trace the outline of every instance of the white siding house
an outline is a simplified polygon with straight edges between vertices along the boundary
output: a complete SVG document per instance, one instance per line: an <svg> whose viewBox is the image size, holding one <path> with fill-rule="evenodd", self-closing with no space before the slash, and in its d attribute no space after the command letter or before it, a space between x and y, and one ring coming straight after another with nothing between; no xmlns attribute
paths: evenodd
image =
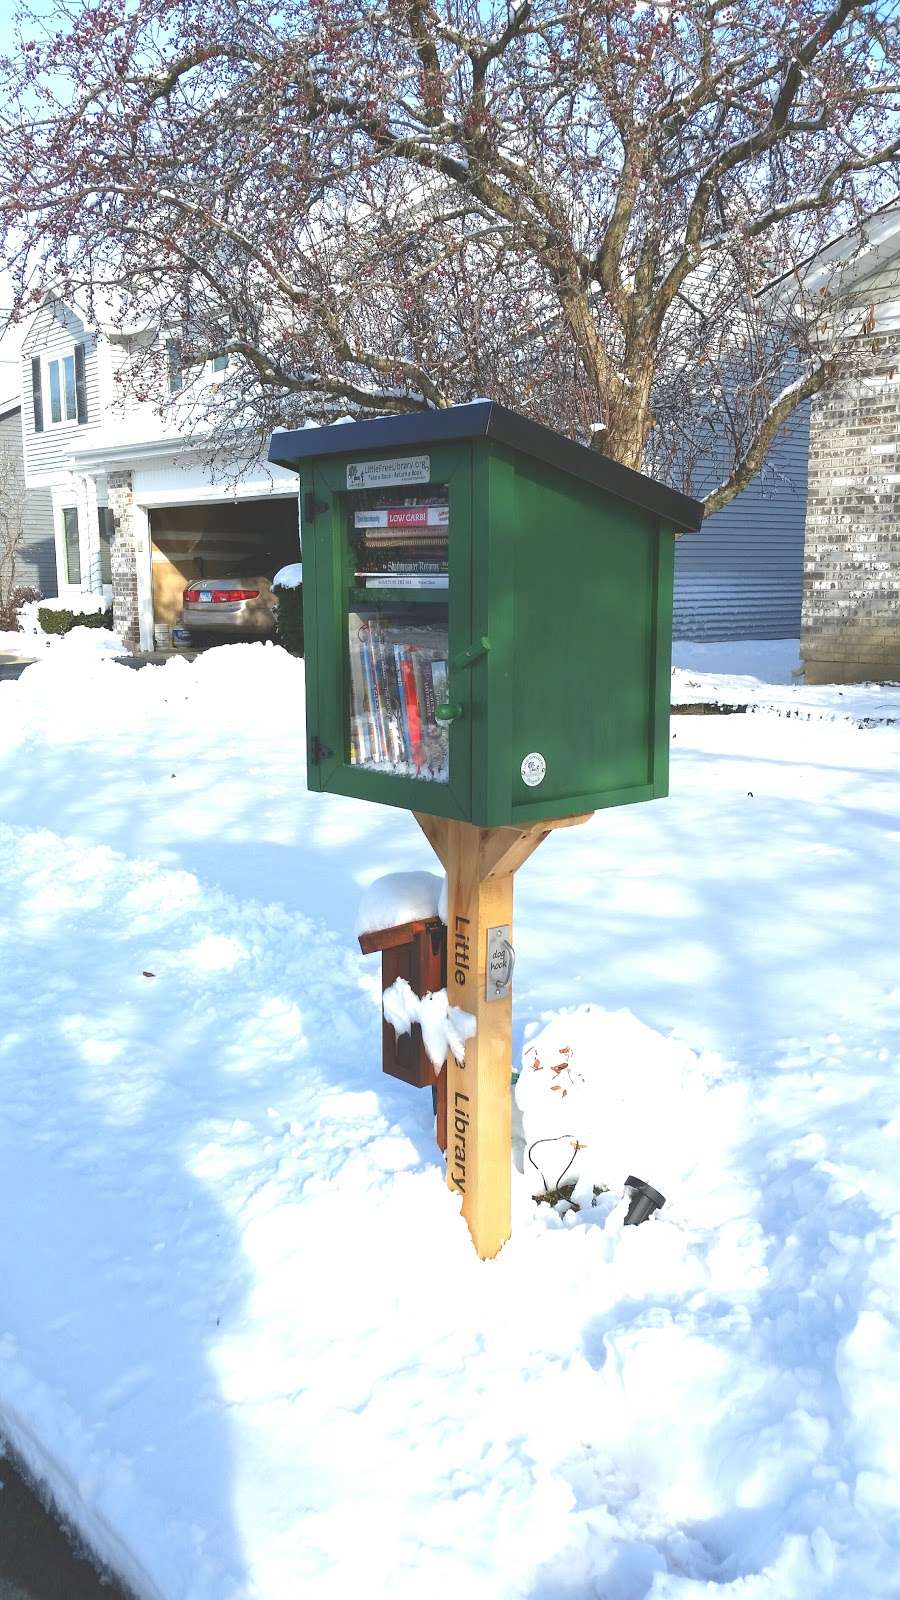
<svg viewBox="0 0 900 1600"><path fill-rule="evenodd" d="M33 320L23 344L21 363L22 414L26 482L31 493L49 496L60 598L101 597L113 606L116 628L133 648L153 649L160 588L154 581L154 564L172 571L172 557L161 531L155 541L154 512L162 529L164 508L180 508L189 523L196 508L194 545L182 530L181 547L209 551L216 506L222 506L231 551L239 547L233 508L249 506L243 548L257 540L268 555L266 529L275 523L292 559L299 549L296 475L266 465L226 486L205 466L203 445L169 430L154 405L137 400L115 377L128 361L129 341L142 334L93 325L78 309L48 298ZM282 515L273 518L270 507L280 500ZM227 558L219 551L219 571ZM190 560L182 566L189 577Z"/></svg>

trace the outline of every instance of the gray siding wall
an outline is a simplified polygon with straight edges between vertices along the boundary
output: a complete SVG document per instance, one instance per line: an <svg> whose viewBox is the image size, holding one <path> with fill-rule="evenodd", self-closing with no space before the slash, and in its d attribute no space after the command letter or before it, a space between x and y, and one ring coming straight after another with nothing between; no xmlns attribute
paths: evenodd
<svg viewBox="0 0 900 1600"><path fill-rule="evenodd" d="M700 533L687 535L676 542L673 634L676 639L700 641L794 638L800 637L809 428L809 409L805 406L772 450L766 469L729 505L705 522Z"/></svg>
<svg viewBox="0 0 900 1600"><path fill-rule="evenodd" d="M34 426L31 361L34 356L47 354L51 357L70 353L76 343L85 343L85 385L87 404L87 427L99 422L98 354L96 337L71 308L57 302L45 305L36 316L24 343L22 359L22 395L26 467L28 475L68 470L67 446L85 425L74 421L51 424L46 386L44 392L44 431L36 434Z"/></svg>
<svg viewBox="0 0 900 1600"><path fill-rule="evenodd" d="M57 595L57 577L52 505L50 489L26 491L23 511L24 537L17 553L15 582L18 586L39 588L45 597ZM7 416L0 418L0 450L18 465L18 483L24 486L24 463L22 445L21 413L18 408Z"/></svg>

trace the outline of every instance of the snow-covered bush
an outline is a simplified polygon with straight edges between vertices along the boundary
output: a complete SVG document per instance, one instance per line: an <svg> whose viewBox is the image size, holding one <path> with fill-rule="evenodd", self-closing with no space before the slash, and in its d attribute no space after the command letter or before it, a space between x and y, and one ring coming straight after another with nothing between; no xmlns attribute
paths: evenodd
<svg viewBox="0 0 900 1600"><path fill-rule="evenodd" d="M91 594L83 594L60 598L56 597L42 598L38 593L18 608L18 628L25 633L38 635L48 631L56 633L66 631L55 628L44 630L39 617L40 612L67 612L79 618L108 612L108 605L101 597Z"/></svg>
<svg viewBox="0 0 900 1600"><path fill-rule="evenodd" d="M99 628L111 630L113 618L112 609L83 611L77 611L66 605L40 605L37 612L38 621L43 632L52 635L65 635L76 627Z"/></svg>

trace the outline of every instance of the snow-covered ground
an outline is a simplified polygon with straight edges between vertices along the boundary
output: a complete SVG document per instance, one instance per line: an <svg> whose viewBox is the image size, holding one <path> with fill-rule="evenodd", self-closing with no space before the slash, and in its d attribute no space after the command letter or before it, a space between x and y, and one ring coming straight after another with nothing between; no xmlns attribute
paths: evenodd
<svg viewBox="0 0 900 1600"><path fill-rule="evenodd" d="M605 813L546 842L517 878L515 1034L526 1137L541 1131L537 1061L567 1087L592 1131L579 1212L534 1205L535 1169L514 1176L514 1237L494 1263L478 1264L434 1154L429 1097L381 1076L378 957L361 958L353 937L365 888L384 873L435 868L412 818L402 812L305 792L302 666L271 645L235 646L136 672L68 639L0 692L0 1195L0 1428L91 1543L147 1600L321 1600L360 1595L408 1600L678 1600L714 1594L741 1600L878 1600L900 1593L897 1533L900 1387L898 1318L900 730L775 716L675 718L670 800ZM631 1172L664 1190L667 1205L641 1228L623 1228L622 1184ZM589 1204L598 1176L613 1192Z"/></svg>
<svg viewBox="0 0 900 1600"><path fill-rule="evenodd" d="M750 641L703 644L676 644L673 648L672 707L716 705L755 712L764 711L803 720L850 721L873 726L900 722L900 684L861 684L808 686L802 682L798 641Z"/></svg>
<svg viewBox="0 0 900 1600"><path fill-rule="evenodd" d="M673 667L695 673L751 676L771 684L790 684L797 681L802 671L799 639L785 639L769 640L752 639L705 642L674 640L672 651Z"/></svg>

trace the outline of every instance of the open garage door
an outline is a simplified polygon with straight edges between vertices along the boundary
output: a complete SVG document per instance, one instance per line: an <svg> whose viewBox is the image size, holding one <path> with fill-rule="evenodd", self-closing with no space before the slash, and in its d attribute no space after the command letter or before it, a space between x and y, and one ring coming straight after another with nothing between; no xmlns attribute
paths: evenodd
<svg viewBox="0 0 900 1600"><path fill-rule="evenodd" d="M287 496L158 508L151 511L152 571L154 622L170 626L180 624L183 591L194 579L264 575L271 578L280 567L300 559L299 508L297 496Z"/></svg>

